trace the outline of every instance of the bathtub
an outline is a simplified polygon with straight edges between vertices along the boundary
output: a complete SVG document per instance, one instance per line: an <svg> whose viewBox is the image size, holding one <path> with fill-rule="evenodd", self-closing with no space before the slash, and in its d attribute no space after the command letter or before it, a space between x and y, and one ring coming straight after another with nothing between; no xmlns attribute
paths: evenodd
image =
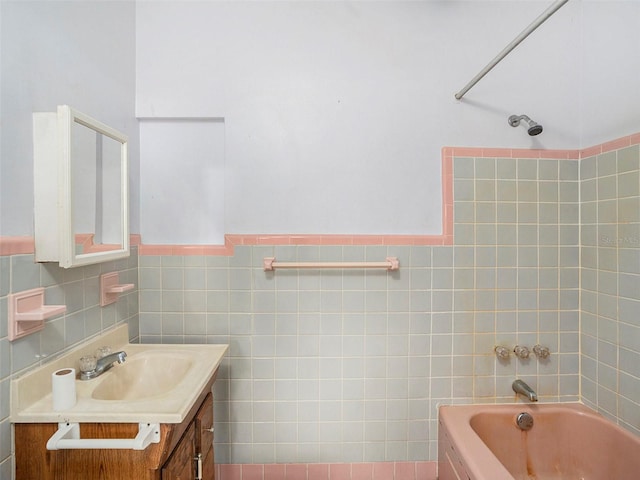
<svg viewBox="0 0 640 480"><path fill-rule="evenodd" d="M527 404L443 406L439 407L438 456L438 480L639 480L640 478L640 438L616 425L582 404L569 403L565 404ZM523 412L530 414L533 419L533 427L528 431L521 430L516 424L517 416Z"/></svg>

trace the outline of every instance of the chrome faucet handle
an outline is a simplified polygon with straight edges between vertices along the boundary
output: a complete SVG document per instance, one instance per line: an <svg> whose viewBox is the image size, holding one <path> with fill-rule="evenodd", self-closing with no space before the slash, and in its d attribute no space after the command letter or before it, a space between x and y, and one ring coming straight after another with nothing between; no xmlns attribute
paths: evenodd
<svg viewBox="0 0 640 480"><path fill-rule="evenodd" d="M516 345L514 349L514 352L516 356L522 359L528 359L530 354L530 350L525 346Z"/></svg>
<svg viewBox="0 0 640 480"><path fill-rule="evenodd" d="M533 348L533 353L540 359L545 359L549 357L550 355L550 351L548 347L542 346L538 344L535 344Z"/></svg>
<svg viewBox="0 0 640 480"><path fill-rule="evenodd" d="M95 371L97 366L97 358L93 355L87 355L82 357L81 357L79 361L80 365L80 372L88 372Z"/></svg>
<svg viewBox="0 0 640 480"><path fill-rule="evenodd" d="M111 354L112 350L110 346L103 346L96 349L95 354L96 358L99 359L107 356Z"/></svg>
<svg viewBox="0 0 640 480"><path fill-rule="evenodd" d="M504 346L496 346L494 349L495 352L497 357L501 360L505 360L509 358L510 354L510 349Z"/></svg>

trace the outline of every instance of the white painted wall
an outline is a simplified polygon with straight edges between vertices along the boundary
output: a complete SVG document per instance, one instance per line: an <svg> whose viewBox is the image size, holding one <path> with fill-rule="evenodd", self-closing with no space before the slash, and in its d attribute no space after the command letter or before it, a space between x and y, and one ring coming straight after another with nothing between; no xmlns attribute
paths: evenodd
<svg viewBox="0 0 640 480"><path fill-rule="evenodd" d="M446 145L540 148L578 148L581 134L576 121L580 114L581 2L569 2L459 102L452 96L547 6L548 2L398 2L139 2L137 6L137 78L136 105L138 116L213 116L225 118L226 202L226 228L228 233L273 233L433 234L441 232L440 150ZM546 127L543 135L533 138L507 124L508 115L526 113ZM165 212L143 210L141 216L160 218Z"/></svg>
<svg viewBox="0 0 640 480"><path fill-rule="evenodd" d="M139 183L138 128L134 113L135 77L135 2L78 1L13 1L1 0L0 4L1 44L0 76L1 80L0 101L2 124L1 132L0 195L0 235L33 235L33 180L32 113L40 111L55 112L58 104L67 104L129 135L131 214L131 232L137 232L139 227L138 189Z"/></svg>
<svg viewBox="0 0 640 480"><path fill-rule="evenodd" d="M57 104L68 103L130 135L131 231L139 231L138 198L138 130L133 111L134 97L138 116L209 116L225 118L226 214L214 220L230 233L438 233L440 228L440 148L445 145L551 148L581 148L640 131L640 94L636 88L640 75L640 2L571 0L459 101L453 99L455 93L550 3L546 1L304 2L61 2L1 1L0 6L0 104L2 123L0 138L0 235L29 235L33 233L31 118L32 111L54 111ZM505 122L511 113L527 113L545 126L545 133L532 139ZM167 212L146 209L143 214L152 223ZM212 221L192 212L194 223Z"/></svg>
<svg viewBox="0 0 640 480"><path fill-rule="evenodd" d="M161 216L144 214L140 222L140 232L145 244L223 244L225 231L224 220L224 123L219 119L140 119L141 158L146 159L141 165L141 176L144 180L140 192L140 210L146 212L164 212Z"/></svg>
<svg viewBox="0 0 640 480"><path fill-rule="evenodd" d="M582 101L579 119L570 119L581 128L581 146L587 147L640 131L640 27L640 1L584 1L582 7L582 44L580 53L581 67L580 81L576 86L581 93Z"/></svg>

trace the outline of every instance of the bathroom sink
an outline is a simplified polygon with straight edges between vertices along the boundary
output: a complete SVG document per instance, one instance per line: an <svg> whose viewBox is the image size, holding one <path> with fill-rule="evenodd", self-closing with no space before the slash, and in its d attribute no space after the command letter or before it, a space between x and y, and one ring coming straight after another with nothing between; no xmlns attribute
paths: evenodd
<svg viewBox="0 0 640 480"><path fill-rule="evenodd" d="M103 379L93 391L91 397L96 400L138 400L158 396L170 392L183 380L193 364L192 359L188 356L177 353L155 352L144 352L128 358L125 363L114 366L111 370L104 374Z"/></svg>
<svg viewBox="0 0 640 480"><path fill-rule="evenodd" d="M204 389L210 388L229 346L225 344L129 344L129 325L124 324L93 338L55 359L12 380L11 418L13 423L101 423L182 423L196 402ZM53 410L52 391L52 375L58 370L65 368L74 368L79 371L80 364L79 359L106 345L110 346L113 352L125 351L127 355L123 364L115 364L107 371L91 380L75 380L76 404L65 410Z"/></svg>

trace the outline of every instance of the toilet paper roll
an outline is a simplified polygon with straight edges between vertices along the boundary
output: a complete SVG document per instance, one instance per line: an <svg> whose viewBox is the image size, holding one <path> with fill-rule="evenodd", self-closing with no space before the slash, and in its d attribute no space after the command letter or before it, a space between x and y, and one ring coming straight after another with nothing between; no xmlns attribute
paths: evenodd
<svg viewBox="0 0 640 480"><path fill-rule="evenodd" d="M76 389L75 387L76 373L74 368L65 368L55 371L52 375L52 401L54 410L66 410L74 406L76 402Z"/></svg>

